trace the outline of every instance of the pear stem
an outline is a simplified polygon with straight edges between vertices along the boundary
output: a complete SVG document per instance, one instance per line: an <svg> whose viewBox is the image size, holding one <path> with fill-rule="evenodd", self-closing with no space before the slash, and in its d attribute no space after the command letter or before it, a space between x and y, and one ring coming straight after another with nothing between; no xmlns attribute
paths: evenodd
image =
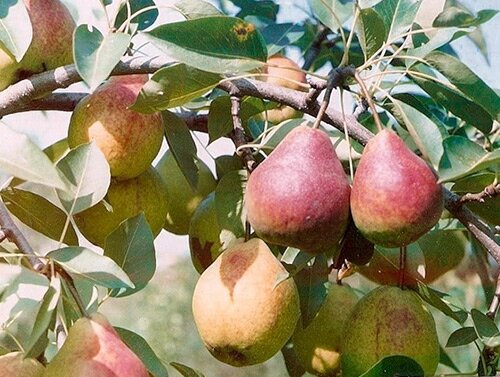
<svg viewBox="0 0 500 377"><path fill-rule="evenodd" d="M407 249L406 246L402 246L404 247L400 247L400 252L399 271L399 288L403 288L405 281L405 277L406 257L406 253Z"/></svg>
<svg viewBox="0 0 500 377"><path fill-rule="evenodd" d="M77 306L80 313L83 317L88 317L89 314L84 305L80 295L75 285L72 277L60 266L56 263L54 266L55 271L63 278L66 283L66 285Z"/></svg>

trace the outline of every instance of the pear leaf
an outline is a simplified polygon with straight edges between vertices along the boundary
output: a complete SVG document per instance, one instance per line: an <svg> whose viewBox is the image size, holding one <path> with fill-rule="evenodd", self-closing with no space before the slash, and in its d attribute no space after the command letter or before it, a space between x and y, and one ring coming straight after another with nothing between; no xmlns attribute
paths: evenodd
<svg viewBox="0 0 500 377"><path fill-rule="evenodd" d="M0 1L0 44L3 44L8 51L14 56L16 61L19 62L25 54L32 40L33 32L31 22L27 10L23 1L19 0L15 1Z"/></svg>

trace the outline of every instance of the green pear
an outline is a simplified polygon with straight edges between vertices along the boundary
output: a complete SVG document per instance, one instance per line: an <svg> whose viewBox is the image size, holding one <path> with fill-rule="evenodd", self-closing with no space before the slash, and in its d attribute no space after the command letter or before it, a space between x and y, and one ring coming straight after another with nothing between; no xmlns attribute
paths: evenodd
<svg viewBox="0 0 500 377"><path fill-rule="evenodd" d="M82 318L76 321L70 329L66 340L60 350L48 365L45 372L44 377L149 377L148 371L140 359L129 349L103 315L96 313L87 318Z"/></svg>
<svg viewBox="0 0 500 377"><path fill-rule="evenodd" d="M167 196L169 198L167 216L163 227L169 232L180 235L184 235L188 234L190 221L195 210L201 201L211 192L215 190L216 184L215 178L206 164L200 160L195 161L198 167L198 182L196 190L193 190L177 163L171 151L169 149L162 157L156 166L157 170L166 184Z"/></svg>
<svg viewBox="0 0 500 377"><path fill-rule="evenodd" d="M317 376L336 376L340 370L341 364L341 345L343 330L353 308L358 301L358 297L352 288L347 285L332 284L329 289L327 296L316 316L305 329L301 327L300 320L293 338L294 350L299 361L306 371Z"/></svg>
<svg viewBox="0 0 500 377"><path fill-rule="evenodd" d="M220 230L217 219L215 203L215 193L212 192L198 205L191 219L189 229L189 244L192 262L197 271L201 274L221 253Z"/></svg>
<svg viewBox="0 0 500 377"><path fill-rule="evenodd" d="M18 64L12 54L8 51L4 45L0 43L0 90L17 81L28 77L34 74L73 63L72 36L76 25L67 8L58 0L24 0L31 23L33 31L32 41L25 54Z"/></svg>
<svg viewBox="0 0 500 377"><path fill-rule="evenodd" d="M153 167L151 167L136 178L123 181L112 180L105 199L107 206L102 201L92 207L74 216L75 221L83 235L91 242L99 246L103 247L107 236L118 227L121 222L142 212L143 212L149 224L154 235L158 235L162 228L167 209L167 203L166 188L164 183L159 175Z"/></svg>
<svg viewBox="0 0 500 377"><path fill-rule="evenodd" d="M367 143L354 176L351 198L351 210L353 219L357 227L368 240L385 247L398 247L407 245L416 240L432 228L438 221L443 209L443 197L441 185L437 183L437 177L428 165L408 148L396 134L388 130L383 130Z"/></svg>
<svg viewBox="0 0 500 377"><path fill-rule="evenodd" d="M45 369L43 365L38 361L34 359L28 358L24 358L23 354L19 352L13 352L0 356L0 377L41 377Z"/></svg>
<svg viewBox="0 0 500 377"><path fill-rule="evenodd" d="M129 106L133 105L143 85L148 79L147 75L114 76L79 103L72 114L68 134L68 144L72 148L93 140L103 153L109 163L112 176L118 179L127 179L135 177L147 170L159 151L163 140L164 131L162 118L159 113L145 114L130 110Z"/></svg>
<svg viewBox="0 0 500 377"><path fill-rule="evenodd" d="M193 314L198 331L205 345L212 355L223 362L235 366L245 366L264 362L273 356L282 348L292 335L300 314L299 295L293 279L280 280L288 273L274 256L267 245L260 239L252 239L247 242L233 244L216 259L203 273L196 285L193 296Z"/></svg>
<svg viewBox="0 0 500 377"><path fill-rule="evenodd" d="M330 140L327 134L321 130L301 125L290 132L269 156L253 171L248 180L245 196L245 204L248 215L248 220L259 237L271 243L298 248L310 253L320 253L335 247L343 236L349 220L349 204L350 186Z"/></svg>
<svg viewBox="0 0 500 377"><path fill-rule="evenodd" d="M415 292L397 287L384 286L375 289L362 298L353 309L350 318L346 321L342 344L342 377L357 377L364 373L380 360L387 356L400 355L412 358L422 367L425 376L433 376L437 368L440 356L440 348L433 318L419 297Z"/></svg>

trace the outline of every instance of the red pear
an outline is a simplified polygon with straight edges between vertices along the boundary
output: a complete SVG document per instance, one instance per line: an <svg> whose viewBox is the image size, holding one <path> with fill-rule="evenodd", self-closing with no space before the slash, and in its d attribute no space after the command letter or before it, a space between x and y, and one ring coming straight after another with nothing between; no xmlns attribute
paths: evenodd
<svg viewBox="0 0 500 377"><path fill-rule="evenodd" d="M398 247L407 245L416 240L432 228L438 221L443 209L443 198L441 185L437 183L437 176L426 163L409 149L396 134L388 130L383 130L367 143L359 164L354 179L351 197L351 206L352 216L356 226L369 241L387 247Z"/></svg>
<svg viewBox="0 0 500 377"><path fill-rule="evenodd" d="M248 220L258 235L263 239L271 243L298 248L310 253L320 253L328 250L335 246L343 236L349 217L349 201L350 189L347 179L330 140L325 132L305 126L299 126L288 134L266 160L253 171L249 178L246 191L245 203L248 213Z"/></svg>

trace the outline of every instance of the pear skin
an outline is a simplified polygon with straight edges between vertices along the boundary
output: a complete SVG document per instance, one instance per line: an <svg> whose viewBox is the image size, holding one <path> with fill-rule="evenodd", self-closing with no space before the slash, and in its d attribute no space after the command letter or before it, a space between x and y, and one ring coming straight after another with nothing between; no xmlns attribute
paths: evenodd
<svg viewBox="0 0 500 377"><path fill-rule="evenodd" d="M329 289L327 296L316 316L305 329L301 327L300 320L293 338L294 350L300 363L308 373L324 377L337 375L341 367L341 345L343 330L353 308L358 301L358 297L352 288L347 285L332 284Z"/></svg>
<svg viewBox="0 0 500 377"><path fill-rule="evenodd" d="M190 221L193 214L197 207L204 198L216 188L216 180L207 165L201 160L196 161L198 168L198 182L196 190L193 190L178 165L171 151L169 149L162 157L156 166L156 168L166 185L167 195L169 199L166 219L164 225L164 229L172 233L179 235L184 235L188 234Z"/></svg>
<svg viewBox="0 0 500 377"><path fill-rule="evenodd" d="M330 140L325 132L302 125L292 130L269 156L253 171L248 180L245 196L245 203L248 214L248 220L259 237L270 243L298 248L309 253L320 253L328 250L337 245L343 236L349 220L349 204L350 186Z"/></svg>
<svg viewBox="0 0 500 377"><path fill-rule="evenodd" d="M342 377L358 377L384 357L392 355L400 355L412 358L422 367L425 376L433 376L438 366L440 355L440 349L434 321L432 316L416 293L409 290L403 290L398 287L383 286L375 289L362 298L353 309L350 317L346 323L341 345L342 349Z"/></svg>
<svg viewBox="0 0 500 377"><path fill-rule="evenodd" d="M160 113L144 114L128 109L134 103L141 88L148 79L148 75L128 75L113 77L80 102L76 107L71 117L68 134L69 147L73 148L81 144L94 141L106 158L110 166L111 175L117 179L128 179L136 177L143 172L147 170L159 151L163 140L164 131L162 119Z"/></svg>
<svg viewBox="0 0 500 377"><path fill-rule="evenodd" d="M23 354L19 352L13 352L0 356L0 377L41 377L45 369L43 365L38 361L34 359L28 358L24 358Z"/></svg>
<svg viewBox="0 0 500 377"><path fill-rule="evenodd" d="M70 328L67 339L57 354L47 366L44 377L149 377L148 371L140 359L129 349L103 315L96 313L87 318L81 318Z"/></svg>
<svg viewBox="0 0 500 377"><path fill-rule="evenodd" d="M252 239L247 242L233 244L216 259L201 276L195 288L193 296L193 314L198 331L205 345L212 355L222 362L235 366L245 366L261 363L269 359L281 349L292 335L300 314L299 295L293 279L279 280L288 273L271 252L268 246L261 239Z"/></svg>
<svg viewBox="0 0 500 377"><path fill-rule="evenodd" d="M154 168L151 167L136 178L123 181L112 180L105 199L108 204L112 207L111 211L101 202L79 213L74 216L75 221L83 235L91 242L99 246L104 247L106 237L123 221L140 213L143 212L149 224L154 235L158 235L162 228L167 210L167 204L166 187L160 176Z"/></svg>
<svg viewBox="0 0 500 377"><path fill-rule="evenodd" d="M398 247L407 245L416 240L432 228L438 221L443 209L443 197L441 185L437 183L437 177L428 165L408 148L396 134L388 130L383 130L367 143L354 177L351 198L351 206L352 216L356 226L369 241L385 247Z"/></svg>

